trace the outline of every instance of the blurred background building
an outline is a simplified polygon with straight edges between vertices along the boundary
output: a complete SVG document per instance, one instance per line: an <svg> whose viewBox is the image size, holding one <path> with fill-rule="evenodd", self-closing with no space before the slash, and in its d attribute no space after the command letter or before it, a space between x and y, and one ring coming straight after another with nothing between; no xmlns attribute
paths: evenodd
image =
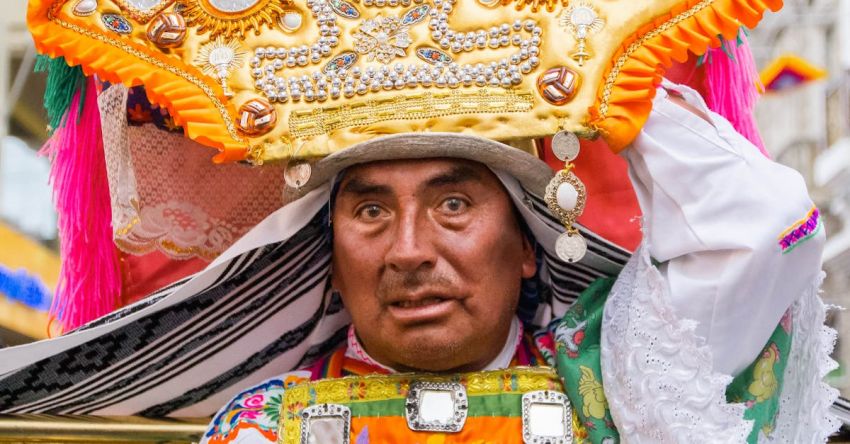
<svg viewBox="0 0 850 444"><path fill-rule="evenodd" d="M768 90L760 100L756 112L758 123L768 149L775 159L800 171L806 179L812 194L823 214L828 237L825 254L826 277L823 289L825 301L834 305L850 307L850 0L785 0L785 7L780 13L769 15L749 37L757 64L763 73L771 68L776 79L774 91ZM850 315L850 311L834 311L830 320L840 333L835 355L841 366L831 377L833 385L838 386L846 398L850 393L850 338ZM817 75L815 71L822 71L823 78Z"/></svg>
<svg viewBox="0 0 850 444"><path fill-rule="evenodd" d="M0 346L18 344L47 336L47 311L50 294L55 287L59 272L56 238L56 219L48 183L49 161L36 153L47 137L45 114L41 106L45 76L32 74L35 58L35 50L25 24L26 0L4 0L3 12L0 16Z"/></svg>

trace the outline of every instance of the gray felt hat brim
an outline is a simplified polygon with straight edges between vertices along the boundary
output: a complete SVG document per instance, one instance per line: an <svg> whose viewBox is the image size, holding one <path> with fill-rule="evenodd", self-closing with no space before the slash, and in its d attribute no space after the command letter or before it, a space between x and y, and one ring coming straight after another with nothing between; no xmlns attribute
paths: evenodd
<svg viewBox="0 0 850 444"><path fill-rule="evenodd" d="M494 170L501 170L512 175L530 192L542 196L546 186L554 174L552 170L546 163L526 152L503 143L476 136L456 133L408 133L385 136L355 145L330 155L313 164L311 177L297 194L303 194L334 178L337 174L350 166L378 161L412 159L439 158L457 158L470 160L482 163Z"/></svg>

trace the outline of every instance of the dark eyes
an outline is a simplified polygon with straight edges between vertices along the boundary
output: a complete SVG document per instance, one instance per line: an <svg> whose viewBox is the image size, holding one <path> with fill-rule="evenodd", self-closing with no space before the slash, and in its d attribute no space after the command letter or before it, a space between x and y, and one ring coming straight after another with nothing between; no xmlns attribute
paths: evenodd
<svg viewBox="0 0 850 444"><path fill-rule="evenodd" d="M368 204L361 207L358 211L358 216L364 219L369 220L378 219L384 214L385 210L377 204Z"/></svg>
<svg viewBox="0 0 850 444"><path fill-rule="evenodd" d="M468 200L458 197L449 197L442 200L436 210L440 213L447 216L455 216L465 213L470 205ZM367 203L357 208L356 213L356 217L366 222L377 221L382 219L389 215L389 211L378 203Z"/></svg>
<svg viewBox="0 0 850 444"><path fill-rule="evenodd" d="M469 204L466 200L459 198L455 197L451 197L444 200L443 201L440 206L440 210L452 214L462 213L468 208Z"/></svg>

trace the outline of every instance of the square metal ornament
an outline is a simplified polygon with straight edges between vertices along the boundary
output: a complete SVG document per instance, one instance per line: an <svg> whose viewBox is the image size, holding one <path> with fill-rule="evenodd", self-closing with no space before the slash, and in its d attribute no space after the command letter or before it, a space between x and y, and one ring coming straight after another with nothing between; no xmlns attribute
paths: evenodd
<svg viewBox="0 0 850 444"><path fill-rule="evenodd" d="M522 410L523 440L525 444L572 444L571 411L571 406L566 394L544 390L526 393L522 397Z"/></svg>
<svg viewBox="0 0 850 444"><path fill-rule="evenodd" d="M350 444L351 419L351 411L347 406L335 404L320 404L305 408L301 413L301 444Z"/></svg>
<svg viewBox="0 0 850 444"><path fill-rule="evenodd" d="M459 383L451 382L440 382L414 381L410 386L406 402L406 418L409 429L416 431L430 431L456 433L462 430L466 420L468 411L468 400L465 387Z"/></svg>

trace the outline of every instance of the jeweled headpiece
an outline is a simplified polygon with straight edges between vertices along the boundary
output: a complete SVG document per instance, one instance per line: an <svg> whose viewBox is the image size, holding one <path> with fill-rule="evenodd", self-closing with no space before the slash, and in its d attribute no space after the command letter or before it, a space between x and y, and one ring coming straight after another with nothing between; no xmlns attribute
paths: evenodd
<svg viewBox="0 0 850 444"><path fill-rule="evenodd" d="M781 8L780 0L29 0L28 23L38 51L56 58L56 77L70 89L54 88L48 107L56 110L52 128L74 121L71 103L83 103L87 94L73 92L82 83L66 75L67 65L81 65L83 72L108 83L141 86L169 131L182 131L190 139L218 150L217 162L247 161L256 164L285 160L284 181L302 192L349 162L397 156L417 157L435 143L458 143L441 136L424 143L381 136L409 133L462 133L502 142L558 135L553 141L555 155L567 164L546 189L545 201L568 230L558 240L557 251L565 261L580 260L587 245L572 225L585 206L584 186L572 172L579 137L602 137L614 151L630 144L644 123L664 67L721 44L722 39L734 40L742 26L754 27L765 10ZM98 305L97 315L104 314L110 305L73 302L99 292L108 300L120 287L118 281L84 273L89 257L102 257L117 277L107 219L101 222L97 236L87 232L95 225L84 222L92 212L90 203L109 200L83 199L67 190L105 190L104 178L75 162L102 165L103 150L96 112L72 125L87 127L87 131L68 130L54 138L72 150L53 165L55 177L75 177L59 197L65 220L77 224L61 231L68 251L62 276L67 288L58 290L54 312L64 314L70 328L94 317L76 309ZM512 165L514 173L548 181L551 170L526 168L530 156L518 156L499 143L498 153L490 152L490 166ZM484 161L483 139L463 146L464 157ZM115 241L139 237L113 220ZM379 151L362 143L389 139L393 143ZM141 210L138 200L128 199L131 215ZM202 248L212 258L225 243L217 242L218 248ZM178 247L178 251L197 254L197 245ZM89 81L93 89L102 83Z"/></svg>
<svg viewBox="0 0 850 444"><path fill-rule="evenodd" d="M249 160L258 163L279 159L321 157L381 135L419 131L462 132L499 140L543 137L565 130L585 137L602 136L615 151L624 147L635 137L647 115L663 67L720 43L720 36L733 40L741 26L753 27L766 9L779 9L780 0L198 0L30 0L29 24L40 52L63 57L108 81L144 86L151 101L167 109L189 138L220 150L217 161Z"/></svg>

